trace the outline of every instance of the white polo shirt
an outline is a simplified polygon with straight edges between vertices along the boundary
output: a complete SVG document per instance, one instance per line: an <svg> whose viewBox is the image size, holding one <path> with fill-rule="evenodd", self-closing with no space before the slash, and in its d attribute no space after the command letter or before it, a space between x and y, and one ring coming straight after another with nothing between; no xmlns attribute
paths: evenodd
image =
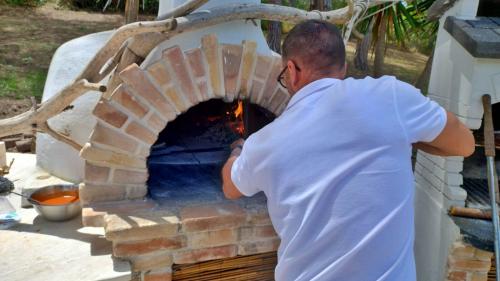
<svg viewBox="0 0 500 281"><path fill-rule="evenodd" d="M411 164L411 144L420 141L431 141L439 135L446 123L446 111L436 103L423 96L417 89L392 77L385 76L379 79L370 78L337 80L328 78L315 81L304 87L293 96L283 114L268 125L249 137L245 143L241 154L234 163L231 173L232 180L244 196L250 196L260 191L265 193L271 220L281 240L275 277L277 281L309 280L367 281L372 280L411 281L416 279L413 251L414 231L414 210L413 206L414 182Z"/></svg>

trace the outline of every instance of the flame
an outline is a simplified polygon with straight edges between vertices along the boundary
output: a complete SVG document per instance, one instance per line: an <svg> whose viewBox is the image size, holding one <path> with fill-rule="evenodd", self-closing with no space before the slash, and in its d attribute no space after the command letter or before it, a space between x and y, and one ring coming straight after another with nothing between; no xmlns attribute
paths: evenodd
<svg viewBox="0 0 500 281"><path fill-rule="evenodd" d="M240 135L240 136L244 136L245 131L243 119L243 101L239 100L236 107L232 112L228 112L231 121L229 123L230 128L236 133Z"/></svg>
<svg viewBox="0 0 500 281"><path fill-rule="evenodd" d="M238 105L235 111L234 110L234 114L237 119L241 116L242 116L243 112L243 103L240 99L240 101L238 101Z"/></svg>

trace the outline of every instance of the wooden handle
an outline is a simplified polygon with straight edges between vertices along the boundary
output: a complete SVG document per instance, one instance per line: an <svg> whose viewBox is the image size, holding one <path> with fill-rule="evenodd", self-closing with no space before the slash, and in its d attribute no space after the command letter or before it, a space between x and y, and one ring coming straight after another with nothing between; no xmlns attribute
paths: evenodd
<svg viewBox="0 0 500 281"><path fill-rule="evenodd" d="M492 219L491 213L492 212L479 209L471 208L460 207L456 206L452 206L449 210L449 215L458 217L473 218L475 219L490 220Z"/></svg>
<svg viewBox="0 0 500 281"><path fill-rule="evenodd" d="M484 115L483 119L484 121L484 133L485 155L487 156L495 156L495 147L494 132L492 116L491 105L491 99L490 95L486 94L482 96Z"/></svg>

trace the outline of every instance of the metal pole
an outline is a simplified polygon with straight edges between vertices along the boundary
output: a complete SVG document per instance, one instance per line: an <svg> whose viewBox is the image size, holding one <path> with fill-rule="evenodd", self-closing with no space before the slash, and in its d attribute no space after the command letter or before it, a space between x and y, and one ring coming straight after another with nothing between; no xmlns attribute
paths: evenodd
<svg viewBox="0 0 500 281"><path fill-rule="evenodd" d="M496 194L498 189L498 182L495 164L495 152L494 133L491 106L491 97L488 95L483 95L482 99L484 111L484 131L485 153L487 160L488 180L489 194L491 203L493 224L494 226L494 235L495 239L494 243L495 249L496 276L496 280L500 281L500 277L499 273L500 267L500 247L499 222L498 207L496 198Z"/></svg>

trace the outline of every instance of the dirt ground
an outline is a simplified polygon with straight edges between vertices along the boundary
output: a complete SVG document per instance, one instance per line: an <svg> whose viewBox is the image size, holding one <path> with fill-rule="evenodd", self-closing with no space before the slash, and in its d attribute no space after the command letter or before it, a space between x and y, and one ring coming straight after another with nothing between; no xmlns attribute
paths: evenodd
<svg viewBox="0 0 500 281"><path fill-rule="evenodd" d="M122 15L113 15L78 11L60 10L52 1L39 8L25 8L0 5L0 118L4 118L18 114L31 106L29 96L34 96L40 101L49 65L53 54L60 45L69 40L91 33L118 28L122 23L123 19Z"/></svg>
<svg viewBox="0 0 500 281"><path fill-rule="evenodd" d="M59 8L52 0L43 6L36 8L25 8L0 5L0 120L20 113L31 107L29 97L34 96L40 101L51 58L56 49L66 41L91 33L118 28L123 22L123 16L116 14L91 13L86 11L72 11ZM389 75L393 75L412 84L424 68L427 57L423 55L393 48L387 48L384 72ZM367 74L349 67L349 76L362 77ZM354 54L354 44L350 43L347 48L348 61L351 61ZM372 57L369 68L372 69Z"/></svg>

